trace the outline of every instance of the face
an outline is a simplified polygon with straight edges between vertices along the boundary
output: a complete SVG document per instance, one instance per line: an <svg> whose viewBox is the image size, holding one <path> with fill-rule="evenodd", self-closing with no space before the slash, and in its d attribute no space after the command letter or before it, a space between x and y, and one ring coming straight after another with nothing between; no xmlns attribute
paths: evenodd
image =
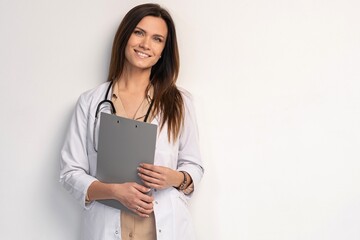
<svg viewBox="0 0 360 240"><path fill-rule="evenodd" d="M163 50L165 46L166 38L168 30L165 22L161 17L146 16L141 20L133 31L127 43L125 51L126 63L129 67L133 67L145 70L149 69L156 64L156 63L160 58Z"/></svg>

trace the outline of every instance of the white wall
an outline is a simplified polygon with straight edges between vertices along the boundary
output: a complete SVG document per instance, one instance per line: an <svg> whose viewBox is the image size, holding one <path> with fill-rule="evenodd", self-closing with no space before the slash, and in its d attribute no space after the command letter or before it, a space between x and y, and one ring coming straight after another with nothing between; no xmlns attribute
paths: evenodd
<svg viewBox="0 0 360 240"><path fill-rule="evenodd" d="M179 83L194 94L201 136L202 150L206 171L201 188L192 202L192 210L199 239L287 240L299 239L354 240L360 239L360 107L360 14L360 2L356 0L271 0L175 1L159 1L172 12L178 31L182 64ZM0 178L0 239L78 239L79 214L81 209L58 183L59 153L72 110L79 94L103 82L106 78L112 40L117 27L125 12L142 1L98 1L0 0L0 108L1 112L0 157L2 164Z"/></svg>

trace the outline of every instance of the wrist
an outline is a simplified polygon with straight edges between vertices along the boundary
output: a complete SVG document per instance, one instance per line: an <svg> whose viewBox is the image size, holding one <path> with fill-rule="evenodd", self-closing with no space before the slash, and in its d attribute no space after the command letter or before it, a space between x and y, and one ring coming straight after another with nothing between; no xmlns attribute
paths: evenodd
<svg viewBox="0 0 360 240"><path fill-rule="evenodd" d="M116 186L120 184L115 184L111 183L113 184L109 184L108 189L109 198L114 200L118 200L119 198L119 188L120 187Z"/></svg>
<svg viewBox="0 0 360 240"><path fill-rule="evenodd" d="M177 190L183 181L184 177L182 173L183 172L177 171L175 171L176 175L175 173L176 176L175 181L173 185L173 187L177 188Z"/></svg>
<svg viewBox="0 0 360 240"><path fill-rule="evenodd" d="M182 181L176 188L179 190L184 190L186 188L188 180L185 172L184 171L180 171L178 172L182 174Z"/></svg>

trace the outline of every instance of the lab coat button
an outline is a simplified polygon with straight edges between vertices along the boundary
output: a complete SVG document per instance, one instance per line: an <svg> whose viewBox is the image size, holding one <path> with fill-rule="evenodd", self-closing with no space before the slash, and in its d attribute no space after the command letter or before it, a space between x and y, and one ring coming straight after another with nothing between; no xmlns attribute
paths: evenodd
<svg viewBox="0 0 360 240"><path fill-rule="evenodd" d="M157 200L156 202L155 200L155 204L158 204Z"/></svg>
<svg viewBox="0 0 360 240"><path fill-rule="evenodd" d="M116 236L118 233L117 229L115 232Z"/></svg>
<svg viewBox="0 0 360 240"><path fill-rule="evenodd" d="M159 233L161 233L161 229L159 229Z"/></svg>

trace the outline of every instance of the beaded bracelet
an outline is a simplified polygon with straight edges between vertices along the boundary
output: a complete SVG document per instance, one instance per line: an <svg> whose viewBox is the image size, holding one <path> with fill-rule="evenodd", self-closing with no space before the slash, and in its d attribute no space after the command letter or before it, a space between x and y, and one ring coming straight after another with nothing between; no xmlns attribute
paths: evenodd
<svg viewBox="0 0 360 240"><path fill-rule="evenodd" d="M184 175L184 179L183 182L179 185L178 189L180 190L184 190L186 186L187 182L187 180L186 175L184 171L179 171Z"/></svg>

